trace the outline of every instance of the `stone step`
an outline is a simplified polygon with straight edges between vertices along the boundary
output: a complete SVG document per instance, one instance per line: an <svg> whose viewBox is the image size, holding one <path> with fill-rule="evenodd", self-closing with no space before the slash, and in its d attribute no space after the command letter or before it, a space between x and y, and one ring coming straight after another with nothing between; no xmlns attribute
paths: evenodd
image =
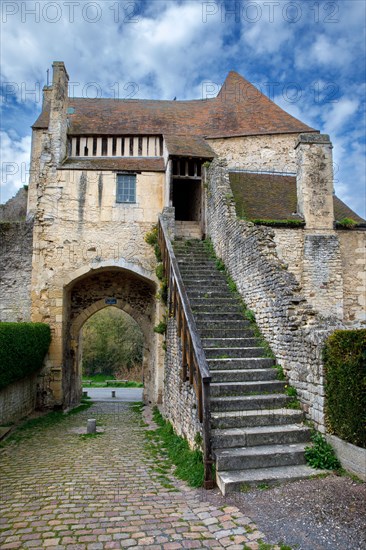
<svg viewBox="0 0 366 550"><path fill-rule="evenodd" d="M255 380L257 381L237 382L211 382L211 395L214 397L218 396L241 395L269 393L284 392L285 382L274 380L265 380L261 381Z"/></svg>
<svg viewBox="0 0 366 550"><path fill-rule="evenodd" d="M306 443L299 443L297 444L260 446L252 447L242 447L226 449L216 449L214 453L216 460L216 471L231 470L242 470L264 468L282 467L287 466L305 464L305 459L304 455Z"/></svg>
<svg viewBox="0 0 366 550"><path fill-rule="evenodd" d="M218 370L211 370L212 379L212 383L220 383L237 382L237 383L257 381L257 382L266 381L271 381L276 379L277 373L275 369L271 368L267 369L256 369Z"/></svg>
<svg viewBox="0 0 366 550"><path fill-rule="evenodd" d="M235 306L241 309L241 305L239 301L235 297L226 293L224 295L211 300L209 294L207 297L199 296L194 296L190 295L190 302L196 306L201 306L208 305L212 307L220 308L225 307Z"/></svg>
<svg viewBox="0 0 366 550"><path fill-rule="evenodd" d="M230 303L225 302L218 304L213 300L207 298L202 300L201 304L193 303L191 302L192 308L195 313L200 314L204 313L209 314L215 314L219 311L225 312L227 314L233 314L238 315L243 319L243 314L241 309L239 305L235 303L230 304Z"/></svg>
<svg viewBox="0 0 366 550"><path fill-rule="evenodd" d="M276 376L276 372L274 368L275 360L271 358L261 357L242 357L240 358L208 358L208 364L210 369L213 373L217 371L236 370L259 369L269 369L275 373L274 376ZM272 380L273 375L269 376Z"/></svg>
<svg viewBox="0 0 366 550"><path fill-rule="evenodd" d="M180 265L180 273L183 279L189 280L190 279L204 279L208 280L215 279L219 279L226 282L225 275L216 269L214 265L209 269L197 269L192 270L192 265L188 264L184 266Z"/></svg>
<svg viewBox="0 0 366 550"><path fill-rule="evenodd" d="M192 259L198 262L202 261L203 262L211 262L216 268L215 260L211 258L207 255L205 251L197 250L190 250L191 247L187 247L178 250L174 247L174 251L177 258L182 261L187 262Z"/></svg>
<svg viewBox="0 0 366 550"><path fill-rule="evenodd" d="M302 411L283 408L281 409L245 410L243 411L219 412L212 413L212 427L220 429L237 428L260 426L276 426L297 423L301 423L303 419L303 415Z"/></svg>
<svg viewBox="0 0 366 550"><path fill-rule="evenodd" d="M201 339L205 339L209 338L210 339L219 337L219 338L223 337L232 338L242 338L240 337L247 338L253 336L253 330L247 326L243 328L242 327L238 328L226 328L222 323L221 328L201 327L197 327L201 337Z"/></svg>
<svg viewBox="0 0 366 550"><path fill-rule="evenodd" d="M284 394L274 394L233 396L212 397L210 401L212 413L222 411L236 411L240 412L244 410L249 410L276 409L284 407L290 402L292 398Z"/></svg>
<svg viewBox="0 0 366 550"><path fill-rule="evenodd" d="M188 239L199 239L202 237L202 233L201 226L200 222L194 221L177 221L176 219L175 226L175 231L176 237Z"/></svg>
<svg viewBox="0 0 366 550"><path fill-rule="evenodd" d="M293 466L288 466L243 470L237 470L217 472L217 484L224 496L230 493L239 491L248 486L256 486L262 484L271 485L279 483L299 480L308 478L312 476L324 473L324 470L319 470L313 469L306 465L297 465Z"/></svg>
<svg viewBox="0 0 366 550"><path fill-rule="evenodd" d="M202 257L197 258L193 256L186 256L178 253L176 256L179 267L183 269L187 269L193 266L200 271L206 272L215 269L217 273L216 263L212 260L206 257L200 256Z"/></svg>
<svg viewBox="0 0 366 550"><path fill-rule="evenodd" d="M202 322L206 322L221 321L225 322L242 321L240 322L246 321L243 316L241 312L236 313L234 312L221 312L223 311L215 312L203 312L199 311L201 312L196 313L195 318L196 316L196 321Z"/></svg>
<svg viewBox="0 0 366 550"><path fill-rule="evenodd" d="M196 287L194 289L193 287L189 291L186 288L190 301L194 301L198 299L217 300L217 301L224 300L228 298L227 289L208 289Z"/></svg>
<svg viewBox="0 0 366 550"><path fill-rule="evenodd" d="M227 293L228 291L227 285L225 281L221 280L206 280L196 278L198 279L192 279L188 281L185 280L183 281L186 288L188 295L191 290L199 290L207 292L210 291L215 291L220 290L223 294L223 292Z"/></svg>
<svg viewBox="0 0 366 550"><path fill-rule="evenodd" d="M245 338L202 338L202 344L205 350L216 348L235 348L257 347L260 342L260 339L255 337L249 337Z"/></svg>
<svg viewBox="0 0 366 550"><path fill-rule="evenodd" d="M219 276L212 276L208 274L196 275L190 274L192 275L181 273L183 281L186 287L192 286L196 284L201 286L206 285L211 287L216 284L220 284L220 287L227 289L227 283L225 279Z"/></svg>
<svg viewBox="0 0 366 550"><path fill-rule="evenodd" d="M241 428L215 429L211 432L214 449L220 449L236 447L249 447L265 445L291 444L298 443L308 443L310 440L310 429L300 424L289 424L277 426L261 426Z"/></svg>
<svg viewBox="0 0 366 550"><path fill-rule="evenodd" d="M235 330L241 330L245 329L250 326L249 321L242 319L230 320L226 320L212 319L214 320L207 319L203 319L199 316L195 316L197 326L199 330L207 329L212 330L217 329L226 330L230 329Z"/></svg>
<svg viewBox="0 0 366 550"><path fill-rule="evenodd" d="M262 347L229 347L205 348L206 359L225 359L232 358L234 365L236 359L252 357L264 357L265 351Z"/></svg>

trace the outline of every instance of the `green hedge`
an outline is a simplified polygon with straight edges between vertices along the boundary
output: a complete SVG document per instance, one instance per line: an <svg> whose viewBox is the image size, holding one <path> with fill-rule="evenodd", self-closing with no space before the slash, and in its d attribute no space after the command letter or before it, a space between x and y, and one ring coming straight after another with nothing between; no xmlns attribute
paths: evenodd
<svg viewBox="0 0 366 550"><path fill-rule="evenodd" d="M366 447L366 433L365 429L366 417L366 329L360 330L337 330L327 339L324 350L325 385L326 399L326 422L328 431L344 440L361 447Z"/></svg>
<svg viewBox="0 0 366 550"><path fill-rule="evenodd" d="M44 358L48 350L51 339L50 326L42 323L5 323L0 323L0 389L5 387L14 382L22 379L42 368Z"/></svg>

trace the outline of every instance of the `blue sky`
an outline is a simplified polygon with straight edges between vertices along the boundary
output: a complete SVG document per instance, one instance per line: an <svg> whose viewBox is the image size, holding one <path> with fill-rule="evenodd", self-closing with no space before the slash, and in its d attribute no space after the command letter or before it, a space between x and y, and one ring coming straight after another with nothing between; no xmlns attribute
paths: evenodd
<svg viewBox="0 0 366 550"><path fill-rule="evenodd" d="M74 96L86 97L104 96L124 98L191 99L204 97L208 90L218 90L230 70L236 70L287 111L324 133L329 133L334 146L335 189L338 196L362 216L366 216L365 175L366 171L365 152L365 2L361 0L318 1L300 0L236 0L231 1L169 0L132 1L126 0L83 0L33 1L3 0L1 6L1 168L1 202L8 200L18 188L27 183L31 137L31 126L41 109L41 90L46 81L46 75L54 60L64 60L70 76Z"/></svg>

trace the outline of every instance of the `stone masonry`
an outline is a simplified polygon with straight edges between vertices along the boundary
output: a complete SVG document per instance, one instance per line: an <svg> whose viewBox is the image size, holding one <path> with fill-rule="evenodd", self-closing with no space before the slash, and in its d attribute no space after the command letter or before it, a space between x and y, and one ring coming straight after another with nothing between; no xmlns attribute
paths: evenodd
<svg viewBox="0 0 366 550"><path fill-rule="evenodd" d="M296 278L278 256L276 251L275 232L270 228L259 226L237 219L225 161L214 161L207 175L207 227L218 257L222 258L229 272L248 307L255 312L257 323L276 356L278 363L282 365L289 378L290 383L297 389L305 411L318 427L324 432L324 391L321 355L322 342L334 330L343 326L342 321L333 317L324 320L308 303Z"/></svg>

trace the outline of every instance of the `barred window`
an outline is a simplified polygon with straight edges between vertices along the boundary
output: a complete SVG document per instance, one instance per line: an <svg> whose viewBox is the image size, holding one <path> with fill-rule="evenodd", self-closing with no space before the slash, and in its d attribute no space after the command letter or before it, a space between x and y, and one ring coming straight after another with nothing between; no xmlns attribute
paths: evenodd
<svg viewBox="0 0 366 550"><path fill-rule="evenodd" d="M136 203L136 175L128 174L117 174L117 185L116 202L121 203Z"/></svg>

